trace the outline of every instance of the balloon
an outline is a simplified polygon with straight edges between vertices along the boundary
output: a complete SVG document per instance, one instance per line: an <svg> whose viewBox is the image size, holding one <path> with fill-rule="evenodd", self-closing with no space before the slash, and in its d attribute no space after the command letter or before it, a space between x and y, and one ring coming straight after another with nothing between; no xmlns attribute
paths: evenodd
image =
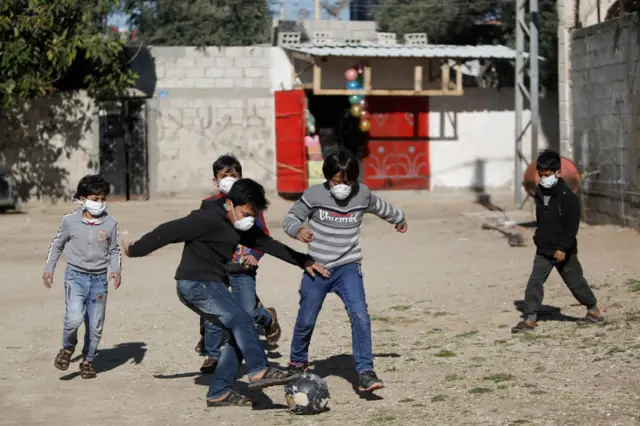
<svg viewBox="0 0 640 426"><path fill-rule="evenodd" d="M351 114L355 117L360 117L360 116L362 109L360 105L355 104L353 105L352 105L350 110Z"/></svg>
<svg viewBox="0 0 640 426"><path fill-rule="evenodd" d="M362 108L363 109L367 109L368 105L368 104L367 100L363 97L361 97L360 104L360 105Z"/></svg>
<svg viewBox="0 0 640 426"><path fill-rule="evenodd" d="M345 73L345 77L347 81L351 81L356 80L356 79L358 76L358 72L354 69L348 69Z"/></svg>
<svg viewBox="0 0 640 426"><path fill-rule="evenodd" d="M371 125L369 120L365 119L361 119L359 125L360 130L363 132L368 132L370 129Z"/></svg>
<svg viewBox="0 0 640 426"><path fill-rule="evenodd" d="M360 90L362 89L362 85L357 81L349 81L347 84L347 89L352 90Z"/></svg>
<svg viewBox="0 0 640 426"><path fill-rule="evenodd" d="M369 112L367 110L363 109L362 108L360 115L361 120L369 120L370 116Z"/></svg>
<svg viewBox="0 0 640 426"><path fill-rule="evenodd" d="M361 96L357 95L353 95L349 97L349 101L351 105L360 104L361 100Z"/></svg>

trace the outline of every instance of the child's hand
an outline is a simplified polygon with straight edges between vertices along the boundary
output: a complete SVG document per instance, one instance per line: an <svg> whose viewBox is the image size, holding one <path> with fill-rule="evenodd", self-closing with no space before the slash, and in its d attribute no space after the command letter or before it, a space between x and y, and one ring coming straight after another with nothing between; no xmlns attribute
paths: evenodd
<svg viewBox="0 0 640 426"><path fill-rule="evenodd" d="M558 264L564 262L566 255L565 253L559 250L557 250L554 255L554 258Z"/></svg>
<svg viewBox="0 0 640 426"><path fill-rule="evenodd" d="M124 253L127 257L130 257L129 252L129 246L133 243L131 242L127 242L123 240L121 240L120 243L122 247L122 249Z"/></svg>
<svg viewBox="0 0 640 426"><path fill-rule="evenodd" d="M312 231L306 227L303 227L298 230L296 237L301 241L307 243L311 242L314 238L314 235Z"/></svg>
<svg viewBox="0 0 640 426"><path fill-rule="evenodd" d="M323 277L327 278L330 276L330 272L325 268L319 264L311 260L309 260L304 264L304 268L308 274L312 277L315 277L316 272L323 276Z"/></svg>
<svg viewBox="0 0 640 426"><path fill-rule="evenodd" d="M50 272L44 272L43 276L42 277L42 281L45 287L47 288L51 288L53 282L53 278L54 274Z"/></svg>
<svg viewBox="0 0 640 426"><path fill-rule="evenodd" d="M252 255L246 255L241 258L241 263L246 266L249 266L254 267L258 266L258 261L256 257Z"/></svg>
<svg viewBox="0 0 640 426"><path fill-rule="evenodd" d="M395 227L396 230L401 233L405 233L407 230L408 226L406 222L401 223L403 224L397 224Z"/></svg>
<svg viewBox="0 0 640 426"><path fill-rule="evenodd" d="M112 282L115 289L118 289L121 283L121 274L119 273L111 272L109 275L109 281L111 281Z"/></svg>

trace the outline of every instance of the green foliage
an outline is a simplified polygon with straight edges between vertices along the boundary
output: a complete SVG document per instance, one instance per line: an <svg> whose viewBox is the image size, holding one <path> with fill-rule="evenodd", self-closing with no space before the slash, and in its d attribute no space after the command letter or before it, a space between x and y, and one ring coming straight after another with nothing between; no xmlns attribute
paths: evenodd
<svg viewBox="0 0 640 426"><path fill-rule="evenodd" d="M267 1L263 0L125 0L124 10L131 15L130 22L137 30L138 39L147 44L161 46L242 46L270 42L272 21Z"/></svg>
<svg viewBox="0 0 640 426"><path fill-rule="evenodd" d="M103 34L103 23L108 13L117 3L112 0L1 0L0 4L0 106L7 107L17 105L25 101L46 96L57 90L57 85L70 76L72 70L83 80L80 85L94 98L111 97L122 93L134 84L134 75L127 70L120 58L123 44L116 36Z"/></svg>
<svg viewBox="0 0 640 426"><path fill-rule="evenodd" d="M427 34L430 43L435 44L477 45L482 44L502 44L515 48L515 2L510 2L486 0L475 2L471 0L451 0L447 2L439 0L381 0L380 5L375 14L379 30L397 33L401 37L407 33L423 32ZM540 62L540 83L551 91L557 89L557 23L556 2L552 0L539 0L539 52L546 60ZM474 21L496 8L501 11L501 25L474 25ZM513 67L495 62L504 84L513 85ZM529 48L527 41L525 49Z"/></svg>

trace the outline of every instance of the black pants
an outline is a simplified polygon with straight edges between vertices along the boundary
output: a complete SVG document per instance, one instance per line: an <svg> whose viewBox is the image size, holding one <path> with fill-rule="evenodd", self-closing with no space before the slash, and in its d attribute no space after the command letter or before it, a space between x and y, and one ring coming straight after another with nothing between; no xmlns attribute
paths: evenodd
<svg viewBox="0 0 640 426"><path fill-rule="evenodd" d="M568 253L563 263L556 263L553 258L537 254L534 259L533 269L526 288L525 292L524 315L534 315L541 309L544 292L544 285L550 273L554 267L558 270L564 282L578 302L590 309L597 304L596 298L584 277L581 265L575 253Z"/></svg>

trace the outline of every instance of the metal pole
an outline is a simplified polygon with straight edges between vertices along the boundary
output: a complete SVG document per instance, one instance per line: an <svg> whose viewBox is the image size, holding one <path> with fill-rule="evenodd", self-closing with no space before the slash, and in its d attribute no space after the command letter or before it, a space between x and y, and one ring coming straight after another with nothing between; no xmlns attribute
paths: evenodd
<svg viewBox="0 0 640 426"><path fill-rule="evenodd" d="M516 74L515 83L515 152L514 159L515 163L514 176L514 199L516 208L522 204L522 186L520 181L523 173L521 160L522 144L523 122L523 112L524 100L522 90L524 90L524 30L523 28L525 16L525 10L524 8L525 0L516 0L516 47L515 70Z"/></svg>
<svg viewBox="0 0 640 426"><path fill-rule="evenodd" d="M315 20L320 20L320 8L321 10L320 0L315 0L314 5L314 10Z"/></svg>
<svg viewBox="0 0 640 426"><path fill-rule="evenodd" d="M280 0L279 17L280 20L283 21L285 20L285 7L284 0Z"/></svg>
<svg viewBox="0 0 640 426"><path fill-rule="evenodd" d="M538 0L529 0L530 16L530 23L529 40L530 50L529 63L530 69L529 73L530 81L530 101L531 123L531 162L535 160L538 154L538 141L539 119L539 75L538 58L539 54L538 43L539 42L538 35L539 20L538 11Z"/></svg>

